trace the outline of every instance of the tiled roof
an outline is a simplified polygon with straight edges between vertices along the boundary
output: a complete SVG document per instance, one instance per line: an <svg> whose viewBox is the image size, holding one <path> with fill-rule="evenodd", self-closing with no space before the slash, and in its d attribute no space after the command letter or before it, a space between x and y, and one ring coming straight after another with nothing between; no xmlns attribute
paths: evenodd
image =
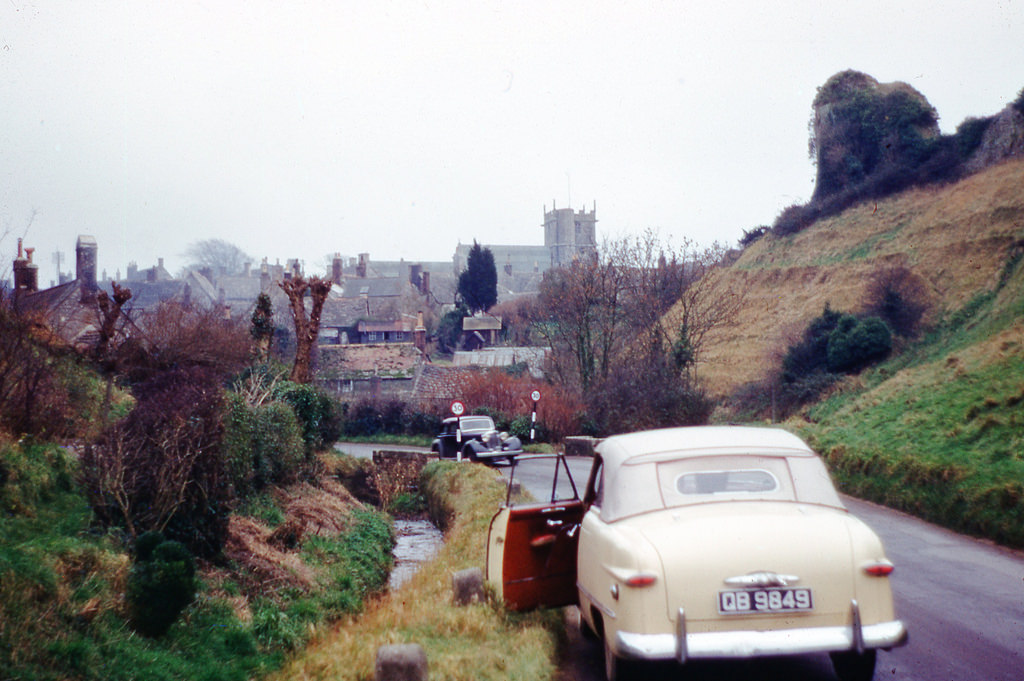
<svg viewBox="0 0 1024 681"><path fill-rule="evenodd" d="M420 357L420 352L412 344L395 344L391 345L373 344L371 345L323 345L318 348L318 358L317 379L362 379L377 375L393 378L401 377L412 378Z"/></svg>
<svg viewBox="0 0 1024 681"><path fill-rule="evenodd" d="M458 367L443 367L430 364L423 364L415 379L412 391L412 399L417 400L450 400L459 397L461 392L460 386L465 376L472 372L472 370Z"/></svg>

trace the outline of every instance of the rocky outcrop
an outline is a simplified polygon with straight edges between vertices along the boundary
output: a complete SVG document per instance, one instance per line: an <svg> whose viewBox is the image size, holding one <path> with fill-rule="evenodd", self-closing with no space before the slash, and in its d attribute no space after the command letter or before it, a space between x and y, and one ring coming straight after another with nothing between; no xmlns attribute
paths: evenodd
<svg viewBox="0 0 1024 681"><path fill-rule="evenodd" d="M818 200L864 181L874 174L919 162L926 150L927 141L940 135L937 111L921 93L903 82L881 83L869 75L857 71L849 70L834 75L819 88L813 104L814 110L810 146L817 165L817 179L814 199Z"/></svg>
<svg viewBox="0 0 1024 681"><path fill-rule="evenodd" d="M1012 103L996 116L988 126L978 147L966 163L966 170L971 173L979 171L1013 157L1024 157L1024 113Z"/></svg>

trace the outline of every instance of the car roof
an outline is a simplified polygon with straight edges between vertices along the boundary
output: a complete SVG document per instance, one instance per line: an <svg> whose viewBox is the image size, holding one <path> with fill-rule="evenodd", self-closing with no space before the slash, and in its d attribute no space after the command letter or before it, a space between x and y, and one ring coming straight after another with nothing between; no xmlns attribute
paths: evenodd
<svg viewBox="0 0 1024 681"><path fill-rule="evenodd" d="M816 456L809 446L797 436L779 428L742 426L689 426L637 432L612 436L603 440L596 448L601 455L607 468L618 467L633 459L640 457L656 459L661 454L670 454L673 459L695 456L738 453L766 453L774 451L780 454L793 455Z"/></svg>
<svg viewBox="0 0 1024 681"><path fill-rule="evenodd" d="M680 461L690 458L723 456L786 457L796 491L796 500L842 508L841 502L820 459L803 440L789 432L777 428L740 426L695 426L646 431L608 437L595 448L603 461L604 496L601 512L602 520L608 522L665 507L658 481L655 464Z"/></svg>
<svg viewBox="0 0 1024 681"><path fill-rule="evenodd" d="M468 420L477 420L484 419L489 420L493 425L493 420L490 416L484 415L465 415L461 417L448 417L443 420L443 423L447 424L449 423L453 423L461 418L462 423Z"/></svg>

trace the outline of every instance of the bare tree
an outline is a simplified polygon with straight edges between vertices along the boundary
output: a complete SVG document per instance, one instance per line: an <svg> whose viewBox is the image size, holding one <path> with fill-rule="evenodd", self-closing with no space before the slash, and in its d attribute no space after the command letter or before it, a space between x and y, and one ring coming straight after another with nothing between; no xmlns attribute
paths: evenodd
<svg viewBox="0 0 1024 681"><path fill-rule="evenodd" d="M251 263L255 260L235 244L219 239L208 239L191 243L182 254L189 260L189 267L196 269L202 269L207 268L217 275L230 275L237 274L243 271L246 263Z"/></svg>
<svg viewBox="0 0 1024 681"><path fill-rule="evenodd" d="M289 299L296 335L296 354L290 377L292 381L300 383L312 383L312 352L318 336L321 315L324 303L333 283L329 278L312 277L307 280L300 275L278 283ZM311 298L311 308L307 316L305 297L308 290Z"/></svg>
<svg viewBox="0 0 1024 681"><path fill-rule="evenodd" d="M538 300L538 330L552 348L552 368L559 383L577 388L583 395L597 430L611 428L612 412L627 405L634 409L636 427L699 422L709 410L698 384L695 369L706 333L711 329L731 322L738 310L740 294L730 291L713 293L710 274L720 262L726 248L717 245L701 250L688 241L676 248L651 231L639 236L604 242L594 258L581 259L545 274Z"/></svg>

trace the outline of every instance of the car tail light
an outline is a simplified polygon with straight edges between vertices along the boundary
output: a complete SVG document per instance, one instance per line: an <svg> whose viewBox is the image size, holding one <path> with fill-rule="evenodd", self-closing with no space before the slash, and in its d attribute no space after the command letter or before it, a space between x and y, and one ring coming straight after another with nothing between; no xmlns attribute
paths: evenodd
<svg viewBox="0 0 1024 681"><path fill-rule="evenodd" d="M652 573L637 573L630 576L625 580L625 585L633 587L645 587L653 585L657 579L656 575Z"/></svg>
<svg viewBox="0 0 1024 681"><path fill-rule="evenodd" d="M894 564L887 560L880 560L867 563L862 566L863 570L871 576L882 577L890 575L894 570Z"/></svg>

